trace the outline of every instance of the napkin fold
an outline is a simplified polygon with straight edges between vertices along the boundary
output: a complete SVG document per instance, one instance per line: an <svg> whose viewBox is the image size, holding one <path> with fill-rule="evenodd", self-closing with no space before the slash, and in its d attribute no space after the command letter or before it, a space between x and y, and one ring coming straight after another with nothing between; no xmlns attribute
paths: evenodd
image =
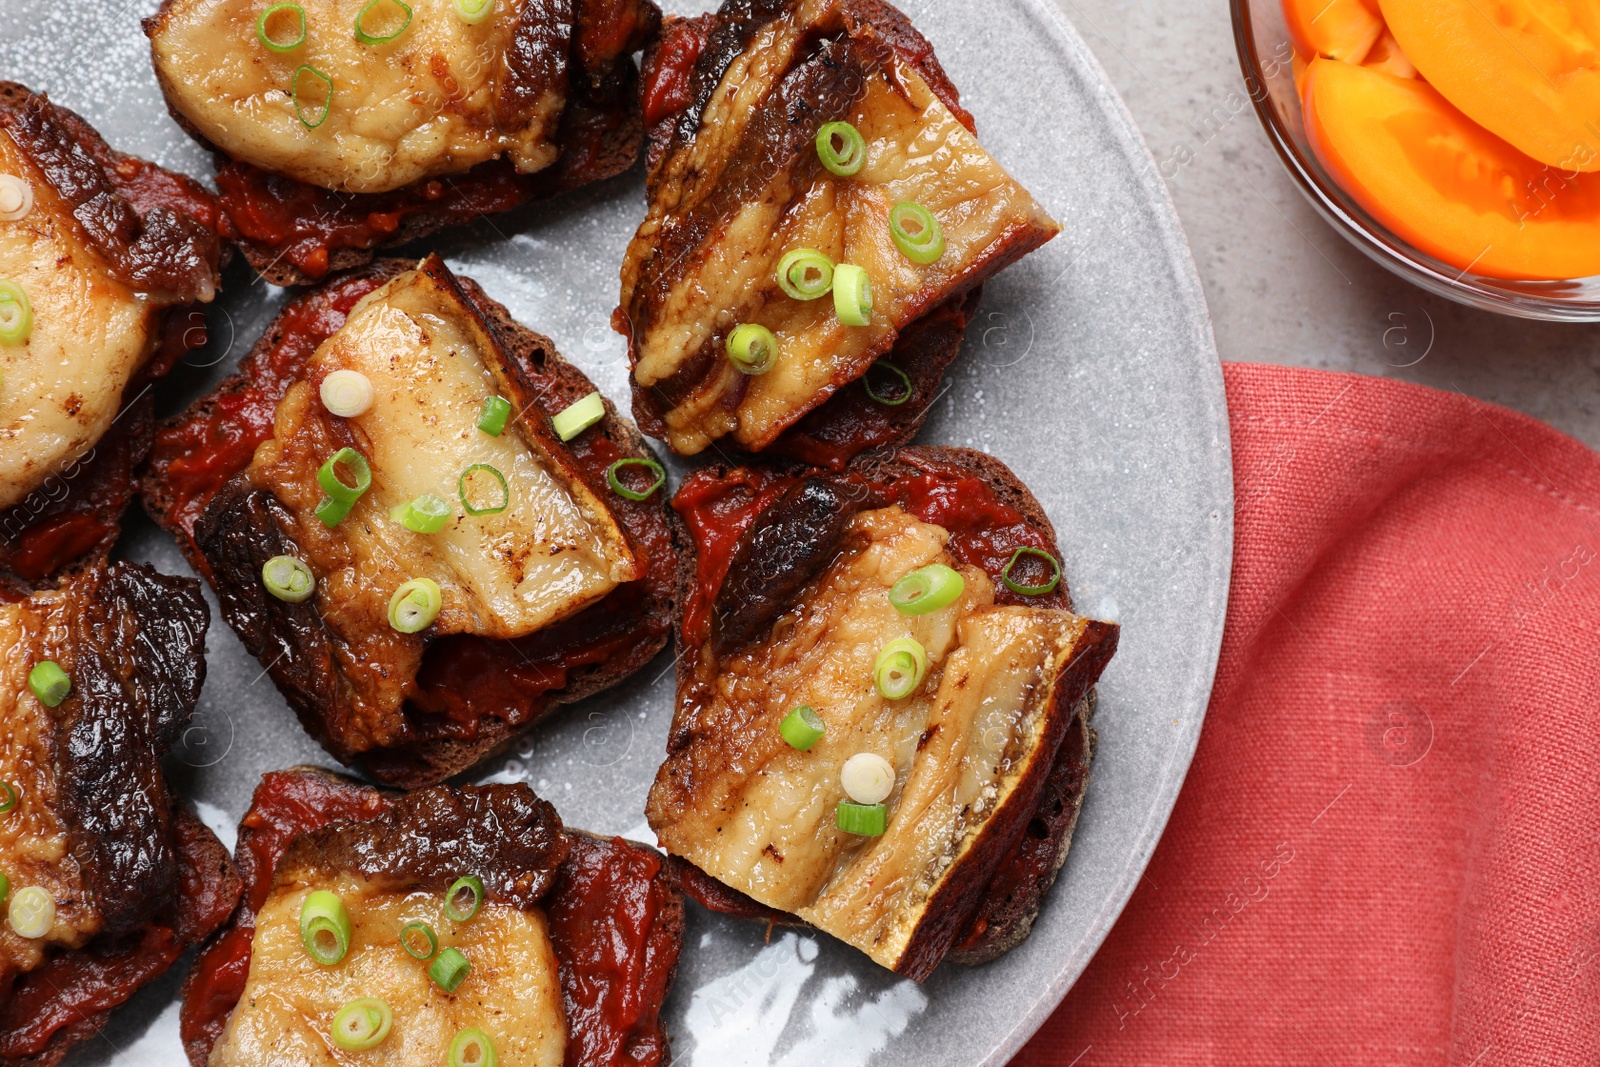
<svg viewBox="0 0 1600 1067"><path fill-rule="evenodd" d="M1197 754L1164 836L1132 900L1084 976L1012 1067L1109 1065L1600 1064L1600 455L1531 418L1466 397L1381 379L1263 365L1226 365L1236 484L1236 554L1221 662Z"/></svg>

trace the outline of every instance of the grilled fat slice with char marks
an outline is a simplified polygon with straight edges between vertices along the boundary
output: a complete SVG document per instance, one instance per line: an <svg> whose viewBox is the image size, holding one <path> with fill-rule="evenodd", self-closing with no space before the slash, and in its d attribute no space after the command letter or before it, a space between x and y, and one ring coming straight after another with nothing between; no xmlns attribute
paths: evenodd
<svg viewBox="0 0 1600 1067"><path fill-rule="evenodd" d="M1020 846L1021 829L1054 799L1047 785L1070 732L1087 729L1075 712L1114 651L1118 628L1057 608L995 603L997 584L984 569L954 555L950 530L914 516L878 488L809 493L804 481L743 532L719 591L716 631L685 655L670 749L650 794L648 815L662 847L762 906L795 916L858 947L884 966L921 981L959 944L969 959L991 958L1025 936L1039 898L1020 891L1008 943L987 945L980 915L1003 915L984 898L990 882ZM886 834L875 838L845 834L835 825L844 762L861 752L882 756L896 770ZM904 617L887 600L896 580L935 562L957 569L966 583L960 599L932 613ZM903 700L887 700L873 684L874 660L887 642L911 637L925 649L930 664L922 686ZM791 748L778 731L783 718L801 704L814 708L827 729L808 752ZM738 594L739 589L784 583L797 563L811 578L779 606ZM774 528L818 542L760 554L745 551ZM1046 831L1057 834L1037 892L1048 889L1071 826ZM775 577L752 582L738 570L762 554ZM1087 757L1077 741L1069 752L1079 789ZM841 522L817 521L829 509Z"/></svg>
<svg viewBox="0 0 1600 1067"><path fill-rule="evenodd" d="M0 924L0 1065L57 1063L70 1045L97 1032L109 1013L227 918L240 890L221 844L178 803L161 770L159 759L173 747L188 724L203 681L207 610L194 581L164 577L136 564L94 565L61 586L0 607L0 774L16 804L0 818L0 867L13 897L29 886L45 889L55 905L53 922L40 938L23 937L10 922ZM29 672L46 659L66 671L72 690L58 706L48 707L29 690Z"/></svg>
<svg viewBox="0 0 1600 1067"><path fill-rule="evenodd" d="M624 260L618 326L629 335L637 419L645 430L663 436L675 451L691 455L728 435L742 448L758 451L893 349L900 332L1054 236L1060 227L977 141L931 57L931 50L898 11L876 0L729 0L719 13L692 75L695 96L651 170L649 211ZM869 326L845 326L836 317L831 299L800 301L785 297L773 275L782 255L794 248L816 248L834 262L864 267L871 281L873 309ZM935 263L920 267L899 252L890 235L890 209L904 201L921 204L941 222L946 249ZM821 166L814 141L819 128L830 121L850 121L866 140L866 163L853 177L837 177ZM724 355L727 336L741 323L760 323L775 334L781 351L771 370L757 376L742 375Z"/></svg>

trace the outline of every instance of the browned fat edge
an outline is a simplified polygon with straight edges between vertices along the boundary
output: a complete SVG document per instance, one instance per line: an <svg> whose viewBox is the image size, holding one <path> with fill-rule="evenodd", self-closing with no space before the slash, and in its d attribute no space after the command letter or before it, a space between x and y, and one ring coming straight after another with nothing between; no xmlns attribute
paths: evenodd
<svg viewBox="0 0 1600 1067"><path fill-rule="evenodd" d="M990 819L970 850L956 862L924 909L924 914L893 970L920 983L929 977L950 950L981 903L999 864L1016 849L1017 841L1038 808L1041 792L1054 766L1058 752L1078 706L1115 652L1120 629L1114 624L1089 620L1076 648L1076 654L1058 677L1045 728L1046 736L1024 776Z"/></svg>

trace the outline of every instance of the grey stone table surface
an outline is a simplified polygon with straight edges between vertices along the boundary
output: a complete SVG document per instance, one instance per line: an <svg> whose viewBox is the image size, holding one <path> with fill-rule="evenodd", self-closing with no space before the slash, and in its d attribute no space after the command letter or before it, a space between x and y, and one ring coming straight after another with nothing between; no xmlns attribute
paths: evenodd
<svg viewBox="0 0 1600 1067"><path fill-rule="evenodd" d="M1600 327L1530 322L1469 309L1425 293L1370 262L1315 214L1281 166L1245 93L1227 5L1219 0L1055 0L1100 60L1133 114L1175 202L1197 264L1222 359L1277 363L1390 377L1462 393L1525 412L1600 449Z"/></svg>

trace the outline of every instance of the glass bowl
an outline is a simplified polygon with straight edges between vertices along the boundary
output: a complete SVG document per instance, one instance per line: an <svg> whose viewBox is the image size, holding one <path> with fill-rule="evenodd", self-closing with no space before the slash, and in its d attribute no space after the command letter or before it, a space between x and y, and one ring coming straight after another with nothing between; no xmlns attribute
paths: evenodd
<svg viewBox="0 0 1600 1067"><path fill-rule="evenodd" d="M1384 226L1341 189L1314 156L1305 133L1302 108L1294 83L1292 47L1279 0L1231 0L1234 35L1248 94L1280 160L1311 205L1337 231L1371 259L1402 278L1440 296L1487 311L1533 319L1576 322L1600 321L1600 277L1557 281L1510 281L1485 277L1451 267L1420 250Z"/></svg>

